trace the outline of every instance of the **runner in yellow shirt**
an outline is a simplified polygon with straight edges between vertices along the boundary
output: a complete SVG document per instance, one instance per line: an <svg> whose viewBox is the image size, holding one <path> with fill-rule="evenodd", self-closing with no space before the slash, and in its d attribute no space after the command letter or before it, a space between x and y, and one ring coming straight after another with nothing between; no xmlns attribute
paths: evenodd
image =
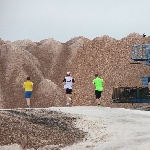
<svg viewBox="0 0 150 150"><path fill-rule="evenodd" d="M33 82L30 81L30 77L27 77L27 81L25 83L24 81L23 87L25 90L25 96L27 103L27 107L30 108L30 99L32 95L33 86Z"/></svg>

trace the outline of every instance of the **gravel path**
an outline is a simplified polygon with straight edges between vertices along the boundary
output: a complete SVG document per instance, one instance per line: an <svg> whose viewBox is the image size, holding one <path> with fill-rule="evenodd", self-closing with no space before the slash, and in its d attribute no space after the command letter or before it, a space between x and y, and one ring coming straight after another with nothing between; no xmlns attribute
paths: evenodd
<svg viewBox="0 0 150 150"><path fill-rule="evenodd" d="M51 108L51 110L57 110L62 112L74 114L79 115L83 115L83 121L80 120L78 125L80 128L84 128L84 131L88 131L89 133L86 141L81 143L75 144L70 147L65 148L64 150L73 150L77 149L88 150L143 150L149 150L150 148L150 111L133 110L121 108L109 108L105 107L81 106L82 107L56 108Z"/></svg>
<svg viewBox="0 0 150 150"><path fill-rule="evenodd" d="M50 107L52 108L42 109L45 111L43 112L48 111L53 112L57 111L58 114L64 113L68 115L66 116L71 116L77 120L75 121L71 120L72 128L76 128L75 130L79 129L78 131L81 133L86 133L82 140L83 141L78 141L64 146L66 147L52 147L50 145L46 145L42 148L37 150L79 150L77 149L86 150L143 150L149 150L150 144L150 111L135 110L120 108L99 107L93 106L77 106L75 107ZM16 145L12 145L9 150L12 150L14 146L18 146ZM18 148L16 147L14 147L18 150L22 150ZM38 111L38 109L36 110L35 108L34 112ZM40 137L37 138L40 139ZM0 150L2 150L1 147ZM32 150L32 148L29 149Z"/></svg>

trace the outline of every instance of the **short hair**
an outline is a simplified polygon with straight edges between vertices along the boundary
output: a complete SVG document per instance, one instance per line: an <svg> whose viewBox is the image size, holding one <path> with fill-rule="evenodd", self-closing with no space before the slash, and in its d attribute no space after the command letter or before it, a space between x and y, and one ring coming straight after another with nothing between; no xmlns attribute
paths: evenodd
<svg viewBox="0 0 150 150"><path fill-rule="evenodd" d="M27 77L27 80L30 80L30 77Z"/></svg>
<svg viewBox="0 0 150 150"><path fill-rule="evenodd" d="M95 74L95 77L98 77L98 74Z"/></svg>

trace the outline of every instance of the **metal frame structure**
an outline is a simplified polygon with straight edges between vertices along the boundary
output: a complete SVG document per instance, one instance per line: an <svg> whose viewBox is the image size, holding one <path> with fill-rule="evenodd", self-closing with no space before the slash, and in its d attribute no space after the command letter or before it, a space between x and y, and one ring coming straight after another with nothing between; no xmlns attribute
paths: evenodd
<svg viewBox="0 0 150 150"><path fill-rule="evenodd" d="M144 87L120 87L118 88L113 88L113 93L112 98L114 103L150 103L150 99L149 90L147 87L143 88Z"/></svg>
<svg viewBox="0 0 150 150"><path fill-rule="evenodd" d="M132 55L131 53L132 57L131 59L135 61L144 61L146 65L150 66L150 44L143 44L141 45L133 45L132 48Z"/></svg>
<svg viewBox="0 0 150 150"><path fill-rule="evenodd" d="M141 77L142 82L144 87L123 87L113 88L113 90L112 99L114 103L150 103L150 95L148 87L148 83L150 82L150 77ZM138 62L143 61L146 65L150 66L150 44L144 44L140 45L133 45L132 48L131 59L134 61Z"/></svg>

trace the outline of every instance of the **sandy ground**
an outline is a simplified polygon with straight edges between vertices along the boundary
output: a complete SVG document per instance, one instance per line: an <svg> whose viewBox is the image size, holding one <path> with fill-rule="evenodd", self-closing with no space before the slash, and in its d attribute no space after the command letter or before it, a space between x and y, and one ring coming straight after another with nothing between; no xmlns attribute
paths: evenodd
<svg viewBox="0 0 150 150"><path fill-rule="evenodd" d="M62 150L75 150L79 149L84 150L143 150L149 150L150 148L150 111L133 110L121 108L94 107L92 105L91 107L83 106L84 107L80 107L58 108L52 108L50 109L61 111L67 113L76 114L81 116L81 114L83 115L83 119L78 121L77 126L86 131L89 133L86 141L81 143L75 144L70 147L65 148Z"/></svg>
<svg viewBox="0 0 150 150"><path fill-rule="evenodd" d="M56 107L46 108L48 109L71 114L77 117L78 118L76 123L74 126L88 133L83 142L76 143L71 146L66 147L60 149L63 150L116 150L149 150L150 148L150 111L133 110L121 108L95 107L97 106L79 106L75 107ZM15 150L20 150L19 146L17 145L9 146L1 147L0 150L14 150L14 149L13 146L15 146ZM52 149L47 147L45 147L45 149Z"/></svg>

